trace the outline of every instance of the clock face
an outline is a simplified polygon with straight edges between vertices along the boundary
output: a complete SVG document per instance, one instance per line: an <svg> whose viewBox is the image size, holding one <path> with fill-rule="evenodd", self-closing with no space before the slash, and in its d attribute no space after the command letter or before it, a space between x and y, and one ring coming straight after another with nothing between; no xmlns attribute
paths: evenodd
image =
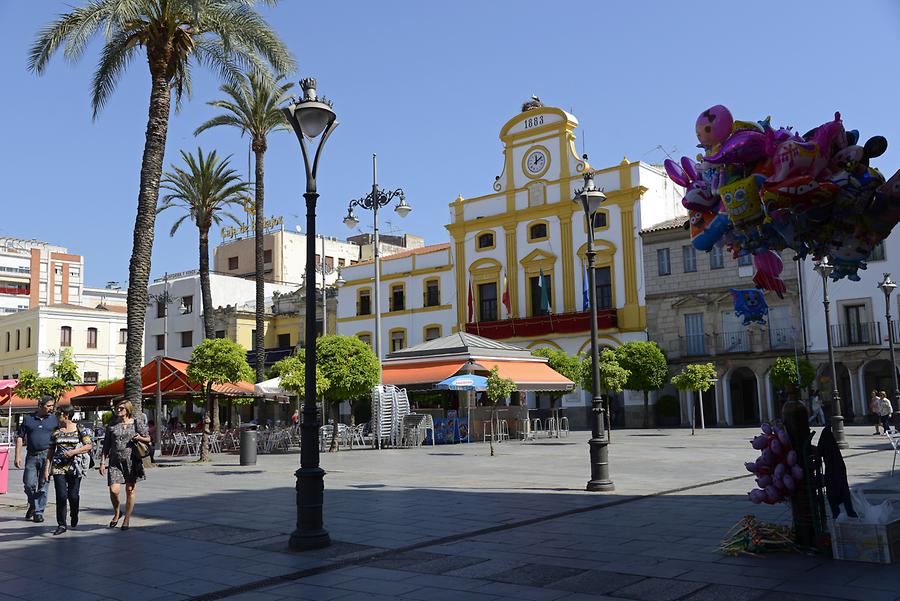
<svg viewBox="0 0 900 601"><path fill-rule="evenodd" d="M526 167L530 173L535 174L541 173L545 168L547 164L547 157L543 151L539 150L534 150L527 156L526 163Z"/></svg>

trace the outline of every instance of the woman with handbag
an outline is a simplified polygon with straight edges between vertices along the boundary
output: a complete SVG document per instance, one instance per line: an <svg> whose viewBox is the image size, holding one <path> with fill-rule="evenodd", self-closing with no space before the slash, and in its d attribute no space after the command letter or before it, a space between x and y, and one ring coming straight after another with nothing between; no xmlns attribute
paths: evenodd
<svg viewBox="0 0 900 601"><path fill-rule="evenodd" d="M149 453L150 438L146 423L141 419L137 419L132 415L133 409L131 402L126 400L116 404L116 415L106 431L99 469L101 476L106 469L111 502L115 512L108 527L115 528L122 514L119 497L120 485L125 484L126 500L124 517L121 529L128 530L136 494L136 482L145 478L143 460Z"/></svg>
<svg viewBox="0 0 900 601"><path fill-rule="evenodd" d="M77 528L79 515L80 483L86 472L86 461L89 462L92 443L90 431L86 429L80 429L73 419L75 411L70 407L57 410L57 417L60 425L52 432L43 476L48 483L52 477L55 487L57 528L53 534L58 535L66 532L68 528L66 519L67 507L71 518L71 528Z"/></svg>

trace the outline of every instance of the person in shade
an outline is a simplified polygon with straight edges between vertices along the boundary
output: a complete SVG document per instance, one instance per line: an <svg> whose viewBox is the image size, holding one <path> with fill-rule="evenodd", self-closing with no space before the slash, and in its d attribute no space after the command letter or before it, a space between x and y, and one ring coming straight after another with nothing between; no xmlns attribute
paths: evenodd
<svg viewBox="0 0 900 601"><path fill-rule="evenodd" d="M53 412L56 402L52 397L47 396L40 399L37 411L25 417L17 430L15 456L15 466L21 470L24 466L23 475L24 490L28 501L28 508L24 518L39 523L44 521L43 514L47 501L47 481L42 477L52 432L60 425ZM23 442L26 447L26 455L23 463L21 456Z"/></svg>
<svg viewBox="0 0 900 601"><path fill-rule="evenodd" d="M67 531L67 506L71 519L71 527L76 528L78 524L80 491L81 481L87 470L85 459L90 459L88 454L92 447L92 438L88 429L79 428L73 419L75 411L71 408L57 409L57 416L60 426L52 432L43 474L44 480L48 482L53 479L55 491L57 527L53 534L60 535Z"/></svg>
<svg viewBox="0 0 900 601"><path fill-rule="evenodd" d="M122 514L119 495L121 485L125 484L126 494L126 503L124 517L121 529L128 530L136 496L136 481L145 479L143 463L135 448L134 442L150 443L149 431L142 415L133 416L131 403L127 400L117 403L115 417L108 427L104 441L99 469L101 476L108 467L107 476L111 502L115 512L108 527L115 528Z"/></svg>

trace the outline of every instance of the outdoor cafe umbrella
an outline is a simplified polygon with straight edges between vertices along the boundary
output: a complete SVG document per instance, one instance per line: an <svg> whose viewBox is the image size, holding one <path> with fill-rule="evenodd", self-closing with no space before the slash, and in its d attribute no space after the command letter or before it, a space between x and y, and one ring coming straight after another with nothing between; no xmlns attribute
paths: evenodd
<svg viewBox="0 0 900 601"><path fill-rule="evenodd" d="M470 393L478 391L486 391L487 387L487 378L482 376L467 374L452 376L436 384L436 388L443 390L466 391ZM471 400L473 395L468 393L467 398L467 441L470 443L472 438L470 426Z"/></svg>

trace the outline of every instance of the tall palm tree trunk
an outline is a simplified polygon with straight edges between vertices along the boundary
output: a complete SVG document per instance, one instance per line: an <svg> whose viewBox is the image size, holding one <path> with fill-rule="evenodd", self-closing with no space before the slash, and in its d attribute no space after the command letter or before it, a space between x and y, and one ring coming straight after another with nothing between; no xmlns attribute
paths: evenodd
<svg viewBox="0 0 900 601"><path fill-rule="evenodd" d="M162 173L170 107L170 86L167 78L160 69L153 73L148 116L141 170L137 213L133 235L133 248L129 266L129 282L127 294L127 333L124 376L125 384L125 398L133 404L136 413L142 413L142 396L141 369L144 355L143 338L145 316L148 299L148 286L160 179Z"/></svg>
<svg viewBox="0 0 900 601"><path fill-rule="evenodd" d="M255 321L256 329L255 335L256 353L256 362L255 366L257 382L262 382L265 378L265 356L264 317L265 312L264 265L264 158L265 150L255 148L255 271L256 293Z"/></svg>
<svg viewBox="0 0 900 601"><path fill-rule="evenodd" d="M209 254L209 226L200 230L199 241L199 265L204 331L204 337L208 339L214 338L213 306L211 294ZM217 397L212 397L208 390L206 407L213 431L219 430L218 401Z"/></svg>

